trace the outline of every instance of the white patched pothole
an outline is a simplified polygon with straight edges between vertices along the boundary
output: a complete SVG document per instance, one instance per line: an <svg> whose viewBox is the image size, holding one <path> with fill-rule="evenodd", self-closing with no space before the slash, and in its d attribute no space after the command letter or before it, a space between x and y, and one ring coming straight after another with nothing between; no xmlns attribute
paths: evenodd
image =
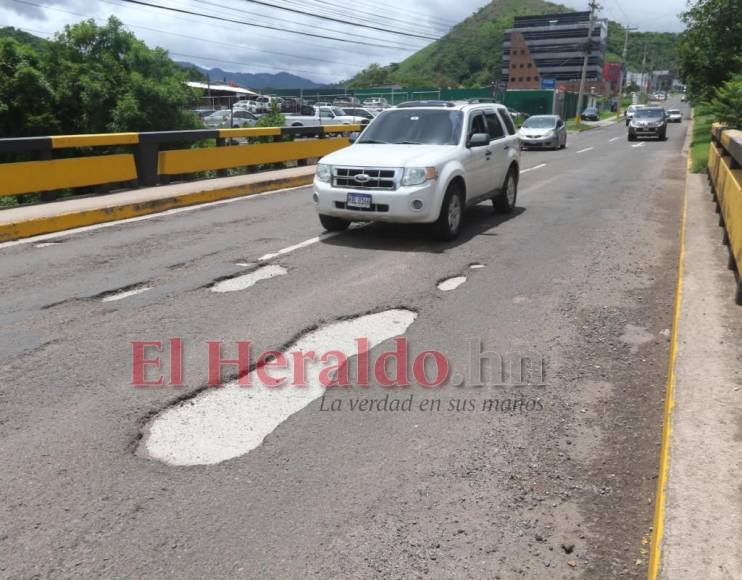
<svg viewBox="0 0 742 580"><path fill-rule="evenodd" d="M630 324L627 324L620 338L621 341L630 346L630 350L632 354L636 354L641 346L650 342L654 339L654 336L648 332L646 328Z"/></svg>
<svg viewBox="0 0 742 580"><path fill-rule="evenodd" d="M279 265L269 265L257 269L247 274L221 281L217 283L212 287L212 291L220 293L240 291L251 287L258 282L287 274L287 270L283 267Z"/></svg>
<svg viewBox="0 0 742 580"><path fill-rule="evenodd" d="M455 277L449 278L443 281L438 284L437 288L442 291L451 291L456 289L464 283L466 282L467 278L464 276L459 276Z"/></svg>
<svg viewBox="0 0 742 580"><path fill-rule="evenodd" d="M108 295L101 298L101 302L111 302L120 300L143 293L152 289L148 286L143 286Z"/></svg>
<svg viewBox="0 0 742 580"><path fill-rule="evenodd" d="M469 266L470 269L481 269L485 268L485 265L480 263L474 263Z"/></svg>
<svg viewBox="0 0 742 580"><path fill-rule="evenodd" d="M219 389L210 389L157 415L146 428L137 453L146 457L177 466L216 464L246 454L259 446L266 436L292 415L298 412L325 393L326 389L320 382L320 371L329 367L317 362L306 361L305 366L306 387L288 385L272 389L261 384L257 370L248 375L249 387L244 387L235 382ZM367 338L369 349L389 339L404 334L417 317L417 313L404 309L394 309L334 323L307 334L286 350L286 366L280 372L272 369L270 374L275 378L294 376L294 358L291 353L315 351L319 355L333 351L344 352L349 357L358 353L357 338Z"/></svg>

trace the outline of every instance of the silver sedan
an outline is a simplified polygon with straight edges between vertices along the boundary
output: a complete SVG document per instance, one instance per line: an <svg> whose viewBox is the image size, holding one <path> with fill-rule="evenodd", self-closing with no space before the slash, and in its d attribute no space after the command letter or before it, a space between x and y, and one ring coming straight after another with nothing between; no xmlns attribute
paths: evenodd
<svg viewBox="0 0 742 580"><path fill-rule="evenodd" d="M522 148L539 148L558 149L566 147L567 139L566 125L558 115L535 115L528 118L521 127L518 134Z"/></svg>

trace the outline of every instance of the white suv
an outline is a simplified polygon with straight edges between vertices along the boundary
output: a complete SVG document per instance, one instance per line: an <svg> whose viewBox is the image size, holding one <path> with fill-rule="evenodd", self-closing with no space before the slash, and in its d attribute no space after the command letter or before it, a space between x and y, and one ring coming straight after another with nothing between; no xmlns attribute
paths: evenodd
<svg viewBox="0 0 742 580"><path fill-rule="evenodd" d="M515 128L506 107L495 104L457 105L448 101L406 103L385 111L372 121L353 145L326 156L318 163L314 183L314 198L322 225L329 231L339 231L347 228L352 221L374 221L433 224L437 238L453 240L460 232L466 207L491 198L496 212L509 213L515 208L519 176L520 148Z"/></svg>

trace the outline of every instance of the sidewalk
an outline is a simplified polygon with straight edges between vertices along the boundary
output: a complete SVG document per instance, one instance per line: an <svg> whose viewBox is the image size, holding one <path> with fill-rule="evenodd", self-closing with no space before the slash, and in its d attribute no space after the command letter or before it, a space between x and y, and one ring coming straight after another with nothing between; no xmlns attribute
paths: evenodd
<svg viewBox="0 0 742 580"><path fill-rule="evenodd" d="M105 195L70 198L54 202L0 210L0 242L8 241L100 223L120 220L159 212L179 207L194 205L274 190L308 185L313 181L315 166L307 166L240 176L197 181L140 189Z"/></svg>
<svg viewBox="0 0 742 580"><path fill-rule="evenodd" d="M742 308L734 303L735 277L727 267L727 249L721 242L722 236L706 176L690 174L688 178L688 198L685 267L678 331L675 394L669 449L669 475L666 490L666 506L659 578L670 580L685 579L728 580L742 575L742 422Z"/></svg>

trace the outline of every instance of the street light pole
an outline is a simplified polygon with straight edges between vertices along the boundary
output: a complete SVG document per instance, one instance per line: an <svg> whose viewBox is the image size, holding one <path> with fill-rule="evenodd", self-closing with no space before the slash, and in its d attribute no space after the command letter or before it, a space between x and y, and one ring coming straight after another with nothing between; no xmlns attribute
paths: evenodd
<svg viewBox="0 0 742 580"><path fill-rule="evenodd" d="M588 30L588 36L586 44L578 96L576 120L578 124L581 122L581 118L582 104L584 93L589 57L592 51L592 37L596 13L601 8L596 0L590 0L589 4L590 10L590 14Z"/></svg>
<svg viewBox="0 0 742 580"><path fill-rule="evenodd" d="M639 29L628 26L625 29L625 39L622 56L622 63L618 88L617 118L620 118L621 110L621 104L625 80L624 77L624 71L627 67L627 57L629 34L632 30L633 32Z"/></svg>

